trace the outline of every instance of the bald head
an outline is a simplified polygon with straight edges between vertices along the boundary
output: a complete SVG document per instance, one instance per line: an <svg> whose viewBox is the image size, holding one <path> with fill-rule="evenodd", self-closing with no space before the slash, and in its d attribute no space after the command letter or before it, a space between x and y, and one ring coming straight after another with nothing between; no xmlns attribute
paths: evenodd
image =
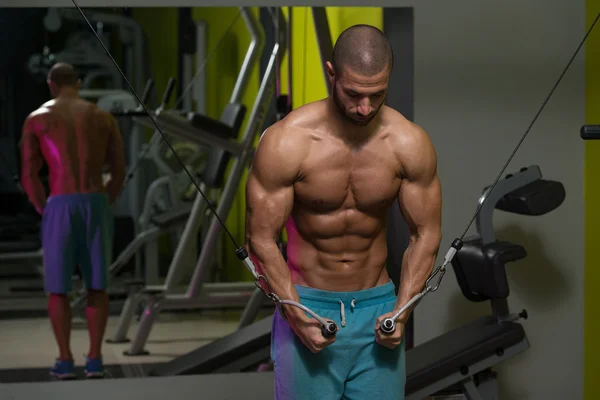
<svg viewBox="0 0 600 400"><path fill-rule="evenodd" d="M334 47L332 65L337 73L348 70L363 76L374 76L386 70L391 71L393 64L393 55L391 46L387 38L382 31L373 26L360 24L346 29L338 38Z"/></svg>
<svg viewBox="0 0 600 400"><path fill-rule="evenodd" d="M75 86L78 82L78 77L72 65L65 63L55 63L51 68L48 74L47 78L49 83L53 83L55 85L59 88L66 86Z"/></svg>

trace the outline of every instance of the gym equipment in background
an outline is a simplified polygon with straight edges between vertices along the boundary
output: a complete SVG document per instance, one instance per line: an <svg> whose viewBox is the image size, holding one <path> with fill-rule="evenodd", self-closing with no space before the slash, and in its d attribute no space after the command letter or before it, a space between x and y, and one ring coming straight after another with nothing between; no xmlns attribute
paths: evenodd
<svg viewBox="0 0 600 400"><path fill-rule="evenodd" d="M263 118L273 99L274 81L274 65L281 48L276 44L272 50L269 65L262 78L258 93L244 131L239 141L234 139L238 136L234 130L240 130L244 109L240 101L247 84L252 65L256 63L263 46L264 39L261 27L252 12L242 7L244 20L253 38L248 50L229 103L223 112L220 122L197 113L189 113L185 119L176 111L164 111L156 115L156 119L167 134L191 141L212 148L207 164L199 182L203 190L223 186L223 191L217 203L217 214L221 220L226 219L239 186L243 171L247 168L254 151L254 142L263 126ZM165 216L165 223L182 214L190 213L182 238L175 253L164 286L148 286L140 292L134 291L127 301L122 313L116 333L108 340L119 343L127 340L125 336L140 301L144 298L146 306L127 355L146 354L144 347L156 317L161 310L170 309L195 308L208 303L215 307L231 304L246 306L239 326L244 326L255 318L265 299L255 293L256 288L253 282L207 283L212 267L215 250L222 228L214 214L210 215L207 231L186 292L181 294L173 293L175 283L183 268L181 259L185 254L189 241L194 239L193 233L204 216L207 205L198 193L190 210L175 210L171 215ZM230 157L234 157L230 173L225 178L225 170ZM147 117L137 117L136 122L152 126Z"/></svg>
<svg viewBox="0 0 600 400"><path fill-rule="evenodd" d="M105 43L110 43L106 31L114 27L119 35L119 40L123 47L125 68L127 75L132 77L132 84L136 91L142 91L147 80L151 75L146 50L145 38L141 26L131 18L113 13L108 13L97 11L90 11L87 15L88 19L95 24L96 31L103 39ZM82 87L92 87L92 82L101 77L110 78L110 83L101 87L123 88L122 78L110 60L104 53L94 35L85 30L71 33L63 50L55 53L52 57L55 62L66 62L71 64L85 76L82 80ZM56 8L50 7L44 19L44 26L47 31L53 33L59 31L63 26L63 22L81 24L85 24L77 10L70 8ZM34 75L38 74L47 75L48 69L39 67L38 61L41 55L34 55L30 59L30 70Z"/></svg>
<svg viewBox="0 0 600 400"><path fill-rule="evenodd" d="M50 67L58 61L72 64L81 76L81 97L97 103L100 107L109 111L116 109L130 109L136 106L135 98L129 90L125 90L123 79L103 50L92 32L79 30L69 33L63 49L58 50L45 46L41 54L32 54L28 63L28 68L32 76L45 79ZM111 41L109 35L113 30L118 33L118 38L123 47L125 71L132 79L132 84L136 91L142 91L146 82L151 77L144 33L140 25L131 18L118 14L93 11L88 17L95 26L96 31L110 47ZM114 214L119 217L127 217L137 222L141 212L143 195L147 189L147 183L156 177L150 168L143 168L134 176L117 201ZM85 23L77 11L69 8L49 8L44 19L44 27L48 32L53 33L72 25ZM135 165L144 141L142 132L127 129L127 125L120 124L127 157L127 166ZM136 233L139 231L136 223Z"/></svg>

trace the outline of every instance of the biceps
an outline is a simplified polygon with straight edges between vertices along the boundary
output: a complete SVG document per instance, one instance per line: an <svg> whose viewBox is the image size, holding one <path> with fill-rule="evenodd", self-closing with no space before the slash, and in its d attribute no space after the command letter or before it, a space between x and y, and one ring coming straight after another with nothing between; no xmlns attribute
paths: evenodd
<svg viewBox="0 0 600 400"><path fill-rule="evenodd" d="M259 180L251 175L248 179L246 207L247 209L247 238L251 243L264 240L275 240L285 225L291 212L293 204L293 186L276 188L267 190Z"/></svg>
<svg viewBox="0 0 600 400"><path fill-rule="evenodd" d="M410 229L412 235L419 235L428 232L439 235L441 231L441 186L437 175L432 181L426 184L404 181L400 189L398 199L401 212Z"/></svg>

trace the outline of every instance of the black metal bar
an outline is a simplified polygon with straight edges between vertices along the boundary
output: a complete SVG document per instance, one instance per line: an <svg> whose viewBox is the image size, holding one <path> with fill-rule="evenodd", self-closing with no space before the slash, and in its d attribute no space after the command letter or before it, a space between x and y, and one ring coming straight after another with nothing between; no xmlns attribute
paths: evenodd
<svg viewBox="0 0 600 400"><path fill-rule="evenodd" d="M411 121L414 119L414 33L413 8L384 8L383 30L390 40L396 60L390 79L389 87L395 89L389 91L386 101L387 105L398 111ZM409 229L400 212L397 200L388 213L387 222L388 261L387 268L388 272L398 291L403 255L409 243L410 235ZM412 311L405 327L405 346L407 350L414 347L414 317L415 311Z"/></svg>
<svg viewBox="0 0 600 400"><path fill-rule="evenodd" d="M325 64L326 61L331 61L333 53L333 44L330 32L328 20L325 7L312 7L313 21L314 21L315 31L321 59L321 64L323 71L326 89L329 95L331 89L328 81L327 72Z"/></svg>

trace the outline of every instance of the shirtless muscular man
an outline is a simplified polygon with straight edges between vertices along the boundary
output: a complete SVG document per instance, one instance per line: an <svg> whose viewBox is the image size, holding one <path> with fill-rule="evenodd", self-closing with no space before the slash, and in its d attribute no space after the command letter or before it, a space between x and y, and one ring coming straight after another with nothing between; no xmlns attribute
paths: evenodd
<svg viewBox="0 0 600 400"><path fill-rule="evenodd" d="M399 316L394 334L384 334L379 329L380 321L392 315L422 290L433 269L441 238L441 190L434 147L424 130L384 104L393 63L392 48L381 30L365 25L356 25L343 32L335 44L332 61L326 64L331 91L329 98L302 106L266 130L260 139L247 182L247 220L246 247L259 272L264 275L277 297L302 303L324 318L335 322L340 329L334 337L323 337L320 323L296 307L284 305L274 316L271 357L274 364L276 399L403 399L406 379L403 332L410 310ZM403 259L398 296L386 270L387 247L385 229L387 211L396 198L410 230L411 238ZM287 264L278 248L276 238L285 225L288 235Z"/></svg>
<svg viewBox="0 0 600 400"><path fill-rule="evenodd" d="M59 349L59 355L50 373L61 379L74 378L74 364L70 346L71 314L68 294L72 289L72 278L75 268L79 266L88 291L86 313L90 342L90 346L85 363L86 377L101 377L103 373L101 346L108 315L108 297L106 292L108 281L108 268L111 262L113 237L113 222L110 205L115 201L123 186L125 175L125 161L121 135L112 115L79 97L79 80L72 66L58 62L49 71L47 83L54 98L29 115L25 121L22 132L22 171L21 184L33 206L42 216L41 232L44 262L45 290L49 293L48 312ZM48 198L39 177L39 171L44 161L48 164L50 193ZM111 177L107 182L103 181L103 167L107 165Z"/></svg>

